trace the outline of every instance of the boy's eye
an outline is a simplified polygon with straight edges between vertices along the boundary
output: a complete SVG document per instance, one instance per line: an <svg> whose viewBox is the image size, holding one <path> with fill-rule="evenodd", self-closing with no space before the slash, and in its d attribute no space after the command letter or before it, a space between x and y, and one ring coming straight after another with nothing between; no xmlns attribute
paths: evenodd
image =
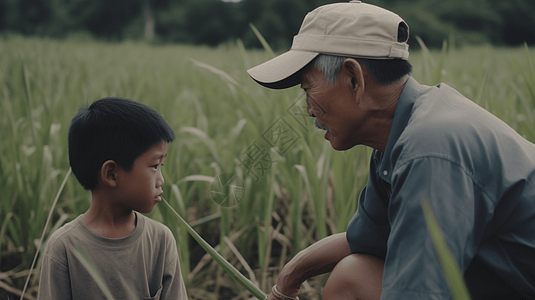
<svg viewBox="0 0 535 300"><path fill-rule="evenodd" d="M158 165L155 165L151 166L152 168L157 169L158 167Z"/></svg>

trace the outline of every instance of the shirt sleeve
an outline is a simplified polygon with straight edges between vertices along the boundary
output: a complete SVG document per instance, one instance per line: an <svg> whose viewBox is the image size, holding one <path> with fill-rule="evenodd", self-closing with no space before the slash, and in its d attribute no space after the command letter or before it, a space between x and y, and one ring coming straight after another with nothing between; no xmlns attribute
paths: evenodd
<svg viewBox="0 0 535 300"><path fill-rule="evenodd" d="M377 175L377 162L375 158L376 152L375 151L370 160L370 167L368 180L366 185L361 192L359 198L357 211L348 225L346 232L346 236L349 246L351 252L371 255L380 258L384 260L387 252L387 241L390 231L387 212L390 193L390 187L381 179Z"/></svg>
<svg viewBox="0 0 535 300"><path fill-rule="evenodd" d="M43 257L41 268L41 272L39 285L38 300L65 300L72 299L71 294L71 290L70 279L68 269L65 265L52 258L51 256L45 253Z"/></svg>
<svg viewBox="0 0 535 300"><path fill-rule="evenodd" d="M170 239L167 248L167 254L169 258L165 267L163 276L162 285L161 300L172 300L170 299L186 300L188 299L184 282L181 272L179 259L175 240L173 236L169 230Z"/></svg>
<svg viewBox="0 0 535 300"><path fill-rule="evenodd" d="M422 197L428 198L435 216L444 234L445 239L461 270L465 271L474 256L480 242L485 225L492 214L493 203L487 199L470 174L457 165L441 157L425 157L412 160L396 167L392 176L392 195L389 205L388 214L391 231L388 239L383 281L382 300L398 299L447 299L451 298L444 274L428 232L421 205Z"/></svg>

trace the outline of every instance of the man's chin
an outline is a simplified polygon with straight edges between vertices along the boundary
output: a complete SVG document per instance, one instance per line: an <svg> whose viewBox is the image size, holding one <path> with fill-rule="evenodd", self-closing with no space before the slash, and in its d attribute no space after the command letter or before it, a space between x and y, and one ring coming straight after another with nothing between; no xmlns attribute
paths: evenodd
<svg viewBox="0 0 535 300"><path fill-rule="evenodd" d="M355 145L351 145L339 143L339 140L331 136L330 132L327 132L324 136L325 139L329 141L333 149L339 151L344 151L349 149L353 147Z"/></svg>

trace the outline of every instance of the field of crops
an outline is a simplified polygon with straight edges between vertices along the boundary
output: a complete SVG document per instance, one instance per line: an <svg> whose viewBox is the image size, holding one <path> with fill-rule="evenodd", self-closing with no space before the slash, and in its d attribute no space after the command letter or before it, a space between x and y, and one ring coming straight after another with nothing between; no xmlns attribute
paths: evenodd
<svg viewBox="0 0 535 300"><path fill-rule="evenodd" d="M178 135L176 141L170 144L163 171L165 179L164 196L179 213L214 247L239 270L266 292L271 288L282 265L301 249L329 234L344 231L357 206L356 198L366 180L370 149L360 146L344 152L335 152L323 138L323 132L314 129L313 120L305 117L303 93L298 87L281 91L266 90L252 81L244 70L270 58L269 51L246 50L239 41L216 48L124 42L114 44L80 40L59 41L14 36L0 38L0 166L0 300L20 293L24 287L50 211L57 193L61 191L39 251L44 251L46 240L54 230L84 212L90 206L90 193L82 189L69 171L66 137L70 121L79 107L106 96L121 96L147 104L162 114ZM532 61L535 51L525 47L500 49L486 46L457 49L445 47L442 51L420 50L411 54L415 79L424 84L447 83L509 124L529 140L535 142L535 65ZM180 226L162 202L149 216L168 225L177 238L182 270L190 299L247 299L251 294L232 280ZM236 174L242 180L237 206L219 205L212 199L210 191L214 180L219 174ZM304 284L301 299L318 299L325 277L319 277ZM36 299L39 277L38 259L26 290L26 299Z"/></svg>

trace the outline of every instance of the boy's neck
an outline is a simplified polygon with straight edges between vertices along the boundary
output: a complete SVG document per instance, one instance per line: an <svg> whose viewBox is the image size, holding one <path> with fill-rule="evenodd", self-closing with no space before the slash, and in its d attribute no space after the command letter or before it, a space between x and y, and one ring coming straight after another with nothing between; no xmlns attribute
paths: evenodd
<svg viewBox="0 0 535 300"><path fill-rule="evenodd" d="M135 230L137 221L137 217L133 210L127 209L123 209L106 205L110 201L101 201L101 199L95 199L95 195L93 195L92 203L89 209L82 216L82 220L89 229L96 234L108 238L120 238L125 237L132 233Z"/></svg>

